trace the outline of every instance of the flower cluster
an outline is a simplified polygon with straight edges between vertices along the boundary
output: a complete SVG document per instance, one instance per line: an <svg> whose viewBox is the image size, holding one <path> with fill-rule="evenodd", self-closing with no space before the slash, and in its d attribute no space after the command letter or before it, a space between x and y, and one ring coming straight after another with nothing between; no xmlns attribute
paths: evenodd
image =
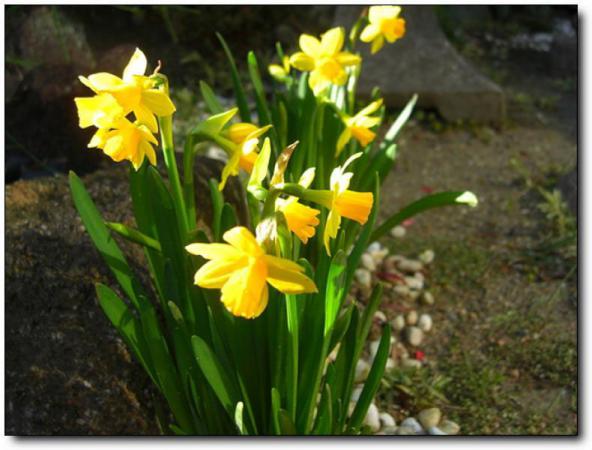
<svg viewBox="0 0 592 450"><path fill-rule="evenodd" d="M79 117L79 127L84 128L95 126L97 130L88 145L89 148L99 148L115 161L129 160L137 171L146 156L151 164L156 164L156 154L153 146L158 144L154 134L159 130L156 117L169 116L175 111L175 107L166 93L157 88L157 76L145 76L147 61L143 52L137 48L124 70L122 78L103 72L93 74L87 77L79 77L80 81L96 94L92 97L83 97L75 99ZM131 112L135 118L133 122L126 118Z"/></svg>

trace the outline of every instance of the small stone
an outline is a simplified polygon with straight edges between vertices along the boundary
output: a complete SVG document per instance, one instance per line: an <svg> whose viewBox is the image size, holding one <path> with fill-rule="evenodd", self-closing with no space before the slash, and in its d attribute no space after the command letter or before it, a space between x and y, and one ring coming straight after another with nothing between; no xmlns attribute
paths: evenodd
<svg viewBox="0 0 592 450"><path fill-rule="evenodd" d="M429 314L423 314L419 317L418 322L418 324L417 324L420 329L425 332L429 332L432 328L433 324L433 320Z"/></svg>
<svg viewBox="0 0 592 450"><path fill-rule="evenodd" d="M385 370L391 370L395 368L396 367L396 363L395 362L392 358L388 358L386 363Z"/></svg>
<svg viewBox="0 0 592 450"><path fill-rule="evenodd" d="M400 255L390 255L385 259L384 264L386 270L389 271L394 271L396 268L399 260L400 261L403 257Z"/></svg>
<svg viewBox="0 0 592 450"><path fill-rule="evenodd" d="M419 328L415 326L410 326L405 329L405 336L408 343L413 346L418 347L423 340L424 335L423 331Z"/></svg>
<svg viewBox="0 0 592 450"><path fill-rule="evenodd" d="M371 287L371 276L370 272L366 269L362 268L360 268L355 271L355 277L357 281L362 287L369 288Z"/></svg>
<svg viewBox="0 0 592 450"><path fill-rule="evenodd" d="M441 418L441 412L439 408L430 408L422 411L418 414L418 419L424 429L428 429L432 427L436 427L439 423Z"/></svg>
<svg viewBox="0 0 592 450"><path fill-rule="evenodd" d="M405 297L409 297L411 291L409 287L405 285L395 285L393 289L394 292L401 296Z"/></svg>
<svg viewBox="0 0 592 450"><path fill-rule="evenodd" d="M402 364L403 368L416 369L416 370L421 368L422 366L422 362L416 359L406 358L408 359L403 359Z"/></svg>
<svg viewBox="0 0 592 450"><path fill-rule="evenodd" d="M396 435L415 435L417 434L413 428L406 426L399 426L396 431Z"/></svg>
<svg viewBox="0 0 592 450"><path fill-rule="evenodd" d="M361 359L357 361L355 372L355 382L358 383L365 381L370 371L370 365L365 360Z"/></svg>
<svg viewBox="0 0 592 450"><path fill-rule="evenodd" d="M413 310L412 310L407 314L406 319L406 321L407 325L412 325L410 326L417 324L418 318L418 316L417 311Z"/></svg>
<svg viewBox="0 0 592 450"><path fill-rule="evenodd" d="M399 225L391 229L390 233L392 237L397 238L402 238L405 236L406 232L406 231L405 227Z"/></svg>
<svg viewBox="0 0 592 450"><path fill-rule="evenodd" d="M361 258L361 262L364 267L365 268L371 272L376 270L376 264L373 257L368 253L364 253Z"/></svg>
<svg viewBox="0 0 592 450"><path fill-rule="evenodd" d="M434 251L430 249L423 251L419 256L419 260L424 264L428 265L432 263L434 259L435 255Z"/></svg>
<svg viewBox="0 0 592 450"><path fill-rule="evenodd" d="M356 402L358 401L360 396L363 389L363 386L361 385L357 386L352 390L351 400L352 402Z"/></svg>
<svg viewBox="0 0 592 450"><path fill-rule="evenodd" d="M409 358L409 353L406 347L401 343L396 343L393 347L392 352L391 350L391 355L394 360L405 360Z"/></svg>
<svg viewBox="0 0 592 450"><path fill-rule="evenodd" d="M425 433L421 425L416 419L412 417L407 417L409 418L404 419L400 427L406 427L414 431L412 434L421 434Z"/></svg>
<svg viewBox="0 0 592 450"><path fill-rule="evenodd" d="M382 248L381 244L377 241L373 241L367 248L367 252L371 253L372 252L376 251L380 251Z"/></svg>
<svg viewBox="0 0 592 450"><path fill-rule="evenodd" d="M428 434L431 435L447 435L447 433L446 433L439 428L435 426L427 429Z"/></svg>
<svg viewBox="0 0 592 450"><path fill-rule="evenodd" d="M396 435L397 433L398 427L394 426L392 427L385 427L380 431L384 434L382 435Z"/></svg>
<svg viewBox="0 0 592 450"><path fill-rule="evenodd" d="M370 361L373 361L379 348L380 342L379 340L375 340L375 341L370 342L369 347L370 357Z"/></svg>
<svg viewBox="0 0 592 450"><path fill-rule="evenodd" d="M383 428L390 427L396 427L396 423L394 418L389 414L385 412L383 412L379 414L380 421L382 425Z"/></svg>
<svg viewBox="0 0 592 450"><path fill-rule="evenodd" d="M414 301L418 298L421 292L422 291L414 290L410 290L409 296L409 300L410 299Z"/></svg>
<svg viewBox="0 0 592 450"><path fill-rule="evenodd" d="M434 298L433 294L428 291L424 291L422 294L421 299L423 304L424 303L426 305L433 305L435 301L434 302Z"/></svg>
<svg viewBox="0 0 592 450"><path fill-rule="evenodd" d="M370 254L374 261L376 265L378 265L382 264L385 258L388 254L388 250L386 249L380 249L382 250L371 251L367 252Z"/></svg>
<svg viewBox="0 0 592 450"><path fill-rule="evenodd" d="M385 315L382 311L375 311L373 319L382 324L383 323L387 322L387 318Z"/></svg>
<svg viewBox="0 0 592 450"><path fill-rule="evenodd" d="M423 268L423 264L419 261L407 259L406 258L399 261L398 260L397 267L398 269L404 272L411 273L420 272Z"/></svg>
<svg viewBox="0 0 592 450"><path fill-rule="evenodd" d="M374 403L371 403L366 415L363 423L370 428L372 432L378 432L380 429L380 422L379 413L378 409Z"/></svg>
<svg viewBox="0 0 592 450"><path fill-rule="evenodd" d="M412 290L419 290L423 289L424 284L423 280L415 277L405 277L404 280L406 285Z"/></svg>
<svg viewBox="0 0 592 450"><path fill-rule="evenodd" d="M405 326L406 325L405 318L403 315L398 315L391 321L391 325L395 331L401 331Z"/></svg>
<svg viewBox="0 0 592 450"><path fill-rule="evenodd" d="M443 420L439 426L438 428L448 435L454 435L458 434L460 430L460 426L456 423L452 421L448 420Z"/></svg>

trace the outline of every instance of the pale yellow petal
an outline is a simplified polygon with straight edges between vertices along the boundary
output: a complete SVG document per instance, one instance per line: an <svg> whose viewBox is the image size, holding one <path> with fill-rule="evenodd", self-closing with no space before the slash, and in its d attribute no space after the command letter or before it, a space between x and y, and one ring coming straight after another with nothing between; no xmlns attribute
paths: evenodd
<svg viewBox="0 0 592 450"><path fill-rule="evenodd" d="M305 269L301 266L295 262L287 259L265 254L263 258L265 260L269 270L270 267L279 267L295 272L304 273Z"/></svg>
<svg viewBox="0 0 592 450"><path fill-rule="evenodd" d="M349 128L347 126L340 135L338 139L336 150L336 156L338 156L342 151L345 146L349 141L351 137L351 133Z"/></svg>
<svg viewBox="0 0 592 450"><path fill-rule="evenodd" d="M354 66L360 64L362 59L359 55L350 53L351 52L342 52L337 54L335 58L341 65L346 67L349 66Z"/></svg>
<svg viewBox="0 0 592 450"><path fill-rule="evenodd" d="M315 167L311 167L307 169L303 172L303 173L299 179L298 184L303 187L308 188L312 183L315 177L316 170Z"/></svg>
<svg viewBox="0 0 592 450"><path fill-rule="evenodd" d="M79 127L86 128L90 126L95 126L99 128L111 128L123 115L124 111L114 97L108 94L100 94L93 97L83 97L75 98L75 102L79 117Z"/></svg>
<svg viewBox="0 0 592 450"><path fill-rule="evenodd" d="M288 294L296 294L318 292L315 283L301 271L295 271L291 269L292 265L287 263L293 263L285 259L277 258L272 265L268 263L267 270L267 282L279 291Z"/></svg>
<svg viewBox="0 0 592 450"><path fill-rule="evenodd" d="M383 103L383 99L379 99L375 101L374 101L364 108L357 113L356 116L366 116L370 115L376 111L381 107Z"/></svg>
<svg viewBox="0 0 592 450"><path fill-rule="evenodd" d="M103 72L101 73L92 74L88 78L88 83L97 91L109 91L121 87L123 83L122 79L114 75L107 73Z"/></svg>
<svg viewBox="0 0 592 450"><path fill-rule="evenodd" d="M109 130L104 128L99 128L96 132L91 139L91 140L88 145L89 148L95 148L93 147L102 148L105 144L107 135L109 132Z"/></svg>
<svg viewBox="0 0 592 450"><path fill-rule="evenodd" d="M237 176L239 172L239 168L241 153L238 149L233 152L223 169L221 175L221 180L218 187L221 192L226 185L227 179L231 176Z"/></svg>
<svg viewBox="0 0 592 450"><path fill-rule="evenodd" d="M145 106L151 111L158 116L166 116L170 115L174 113L176 109L170 98L163 92L156 89L143 90L141 96L141 103Z"/></svg>
<svg viewBox="0 0 592 450"><path fill-rule="evenodd" d="M299 39L299 44L302 51L307 55L315 59L319 57L321 53L321 44L317 38L313 36L306 34L302 34Z"/></svg>
<svg viewBox="0 0 592 450"><path fill-rule="evenodd" d="M323 236L324 245L328 255L331 255L330 246L330 239L334 239L337 235L341 221L341 216L335 210L331 210L328 215L327 218Z"/></svg>
<svg viewBox="0 0 592 450"><path fill-rule="evenodd" d="M230 140L235 143L239 144L246 140L247 136L248 136L259 128L255 124L241 122L241 123L232 124L227 130L227 134Z"/></svg>
<svg viewBox="0 0 592 450"><path fill-rule="evenodd" d="M371 23L364 28L360 36L360 40L363 42L368 43L372 41L379 35L381 31L378 25L374 24Z"/></svg>
<svg viewBox="0 0 592 450"><path fill-rule="evenodd" d="M235 271L239 271L245 268L248 262L246 257L241 258L221 259L211 261L203 265L196 273L194 277L194 283L201 287L211 289L221 289Z"/></svg>
<svg viewBox="0 0 592 450"><path fill-rule="evenodd" d="M229 244L217 243L193 243L195 244L190 244L185 247L186 251L194 255L201 256L206 259L221 259L236 258L242 255L241 253Z"/></svg>
<svg viewBox="0 0 592 450"><path fill-rule="evenodd" d="M263 255L263 251L257 242L254 235L246 228L238 226L224 232L223 239L237 249L247 253L248 255L257 257Z"/></svg>
<svg viewBox="0 0 592 450"><path fill-rule="evenodd" d="M221 289L221 300L229 312L236 316L242 317L250 319L259 316L264 310L267 305L268 297L265 280L266 276L266 268L265 263L261 260L255 260L245 268L235 271Z"/></svg>
<svg viewBox="0 0 592 450"><path fill-rule="evenodd" d="M322 35L320 46L321 46L321 54L326 55L333 56L340 52L343 46L344 40L344 29L340 27L336 27L329 30Z"/></svg>
<svg viewBox="0 0 592 450"><path fill-rule="evenodd" d="M135 75L144 75L147 67L147 60L144 54L140 49L136 48L135 51L123 72L123 80L127 82L132 82Z"/></svg>
<svg viewBox="0 0 592 450"><path fill-rule="evenodd" d="M371 49L371 53L374 54L376 53L383 47L384 43L384 37L380 34L376 39L372 41Z"/></svg>
<svg viewBox="0 0 592 450"><path fill-rule="evenodd" d="M147 126L152 132L156 133L158 130L158 124L155 115L147 107L142 104L138 104L133 111L137 121Z"/></svg>
<svg viewBox="0 0 592 450"><path fill-rule="evenodd" d="M151 144L144 140L142 140L139 145L139 147L142 153L147 157L151 165L156 165L156 154L154 149Z"/></svg>
<svg viewBox="0 0 592 450"><path fill-rule="evenodd" d="M290 57L290 64L298 70L303 71L312 71L315 67L315 60L310 56L302 52L297 52Z"/></svg>

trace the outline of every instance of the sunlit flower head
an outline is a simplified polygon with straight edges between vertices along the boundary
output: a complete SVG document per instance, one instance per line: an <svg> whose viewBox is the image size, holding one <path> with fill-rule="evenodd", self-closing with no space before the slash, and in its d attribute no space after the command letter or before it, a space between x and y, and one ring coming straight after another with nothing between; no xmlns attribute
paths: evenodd
<svg viewBox="0 0 592 450"><path fill-rule="evenodd" d="M105 93L89 97L79 97L74 99L76 104L79 118L79 127L84 128L92 126L99 128L109 128L119 121L124 115L124 110L114 97L110 94Z"/></svg>
<svg viewBox="0 0 592 450"><path fill-rule="evenodd" d="M149 129L144 125L130 122L128 119L122 118L114 125L113 129L105 128L99 128L92 138L88 146L90 148L98 148L102 149L104 153L117 162L124 160L129 160L137 171L138 171L146 156L151 164L156 165L156 155L153 145L157 145L158 142Z"/></svg>
<svg viewBox="0 0 592 450"><path fill-rule="evenodd" d="M124 116L133 112L138 122L147 126L152 132L156 132L158 128L155 116L169 116L175 111L175 107L167 94L156 88L156 81L144 75L146 71L147 61L142 50L136 49L124 71L122 78L105 72L93 74L87 77L79 77L81 82L98 94L111 94L123 109Z"/></svg>
<svg viewBox="0 0 592 450"><path fill-rule="evenodd" d="M369 129L380 123L380 117L371 117L370 115L377 111L382 106L383 100L380 99L373 102L352 117L346 116L344 118L344 123L346 127L338 139L336 155L339 155L345 146L353 136L358 141L362 147L365 147L376 138L376 133Z"/></svg>
<svg viewBox="0 0 592 450"><path fill-rule="evenodd" d="M282 65L272 64L268 66L268 70L271 76L278 81L283 82L289 74L290 70L290 60L288 56L284 56L282 60Z"/></svg>
<svg viewBox="0 0 592 450"><path fill-rule="evenodd" d="M278 198L276 201L276 210L281 211L284 215L289 230L292 232L305 244L307 243L309 238L313 237L315 233L315 228L320 222L317 217L320 213L320 211L305 205L299 202L297 197L291 196L286 199ZM314 179L315 169L311 168L304 172L298 183L303 187L308 188Z"/></svg>
<svg viewBox="0 0 592 450"><path fill-rule="evenodd" d="M354 66L360 63L361 59L358 55L341 51L343 47L345 37L343 28L337 27L329 30L321 36L320 42L316 37L310 35L304 34L300 36L299 43L301 51L294 54L290 57L290 64L297 69L303 71L310 71L309 84L316 95L325 90L330 84L341 85L345 84L348 76L345 68L349 66Z"/></svg>
<svg viewBox="0 0 592 450"><path fill-rule="evenodd" d="M238 123L230 126L225 133L228 138L234 145L228 160L222 172L219 189L223 190L229 176L234 176L238 175L240 167L248 173L252 173L251 172L259 151L259 138L267 131L271 128L271 124L260 128L250 123Z"/></svg>
<svg viewBox="0 0 592 450"><path fill-rule="evenodd" d="M371 43L371 53L374 54L383 47L385 40L391 43L404 36L405 32L405 19L398 17L402 9L398 6L373 6L369 8L368 18L369 23L362 31L360 38L363 42Z"/></svg>
<svg viewBox="0 0 592 450"><path fill-rule="evenodd" d="M313 281L304 274L304 269L293 261L266 254L251 232L243 227L235 227L224 233L223 238L228 244L220 243L205 244L201 243L191 244L186 247L188 252L210 260L195 273L195 284L203 288L221 289L221 300L229 312L234 315L250 319L258 317L266 308L269 295L267 283L284 294L296 294L316 292L316 287Z"/></svg>

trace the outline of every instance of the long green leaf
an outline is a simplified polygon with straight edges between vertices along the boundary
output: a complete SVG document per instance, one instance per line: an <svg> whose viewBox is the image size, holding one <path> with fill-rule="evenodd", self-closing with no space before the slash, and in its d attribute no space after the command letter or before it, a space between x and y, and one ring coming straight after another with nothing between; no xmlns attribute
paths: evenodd
<svg viewBox="0 0 592 450"><path fill-rule="evenodd" d="M101 216L79 177L74 172L70 171L69 176L69 182L74 203L89 234L93 242L118 281L125 294L137 309L140 307L138 299L138 285L124 256L114 239L111 236Z"/></svg>
<svg viewBox="0 0 592 450"><path fill-rule="evenodd" d="M213 91L207 83L201 80L199 83L201 93L204 100L211 114L218 114L223 112L223 108Z"/></svg>
<svg viewBox="0 0 592 450"><path fill-rule="evenodd" d="M374 242L405 220L429 209L452 205L463 205L473 207L477 206L478 202L477 198L471 191L449 191L428 195L408 205L404 208L391 216L372 232L370 240Z"/></svg>
<svg viewBox="0 0 592 450"><path fill-rule="evenodd" d="M124 238L130 241L141 245L145 247L150 248L157 251L161 251L160 243L156 240L148 236L133 228L127 226L121 223L111 222L105 222L106 226L117 233Z"/></svg>
<svg viewBox="0 0 592 450"><path fill-rule="evenodd" d="M244 122L251 122L251 117L246 96L236 65L234 58L227 44L220 33L215 33L223 48L229 62L231 75L236 99L238 108L239 108L241 119Z"/></svg>

